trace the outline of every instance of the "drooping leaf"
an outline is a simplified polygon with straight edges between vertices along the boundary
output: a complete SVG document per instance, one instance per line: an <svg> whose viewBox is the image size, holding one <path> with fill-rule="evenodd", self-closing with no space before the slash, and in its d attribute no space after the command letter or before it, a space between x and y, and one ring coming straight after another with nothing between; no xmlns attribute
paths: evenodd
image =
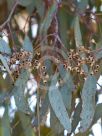
<svg viewBox="0 0 102 136"><path fill-rule="evenodd" d="M79 102L74 111L74 113L72 119L72 132L74 132L80 120L80 115L82 107L82 104L83 103Z"/></svg>
<svg viewBox="0 0 102 136"><path fill-rule="evenodd" d="M46 35L48 28L49 28L53 18L54 14L56 13L57 5L56 1L54 1L48 11L44 19L41 24L40 30L40 34L45 35Z"/></svg>
<svg viewBox="0 0 102 136"><path fill-rule="evenodd" d="M2 125L1 129L2 133L1 136L11 136L10 122L9 116L8 113L8 105L7 107L6 105L5 110L2 120L1 118L1 125Z"/></svg>
<svg viewBox="0 0 102 136"><path fill-rule="evenodd" d="M48 111L49 104L48 93L47 93L43 102L42 105L40 112L40 118L43 119L44 115L45 117Z"/></svg>
<svg viewBox="0 0 102 136"><path fill-rule="evenodd" d="M29 77L29 72L27 70L23 70L15 83L14 87L12 91L13 91L16 104L18 110L21 111L25 113L29 113L30 112L30 108L29 107L25 96L24 95L25 88Z"/></svg>
<svg viewBox="0 0 102 136"><path fill-rule="evenodd" d="M11 53L11 50L8 44L1 38L0 39L0 52L6 53L9 54Z"/></svg>
<svg viewBox="0 0 102 136"><path fill-rule="evenodd" d="M33 52L33 47L31 42L28 36L25 36L24 42L23 45L23 49L27 50L25 51Z"/></svg>
<svg viewBox="0 0 102 136"><path fill-rule="evenodd" d="M80 28L79 17L77 16L75 17L74 30L74 35L75 39L76 47L78 47L83 45L81 32Z"/></svg>
<svg viewBox="0 0 102 136"><path fill-rule="evenodd" d="M67 31L69 27L69 22L71 19L72 18L69 19L69 15L68 14L64 8L63 6L59 11L58 14L59 30L59 32L62 42L64 43L65 47L68 47L68 36Z"/></svg>
<svg viewBox="0 0 102 136"><path fill-rule="evenodd" d="M73 82L71 74L67 71L66 70L63 66L64 65L59 65L58 69L59 71L59 73L64 82L65 83L66 83L68 89L72 91L75 89L75 86Z"/></svg>
<svg viewBox="0 0 102 136"><path fill-rule="evenodd" d="M64 128L62 124L60 124L60 122L56 116L52 108L50 108L50 122L51 128L54 133L54 134L59 135L64 132Z"/></svg>
<svg viewBox="0 0 102 136"><path fill-rule="evenodd" d="M63 66L61 64L58 69L59 69L59 72L61 77L64 82L64 83L60 88L61 93L65 106L67 109L68 110L70 111L71 107L72 92L73 91L75 86L74 85L72 78L69 72L65 70Z"/></svg>
<svg viewBox="0 0 102 136"><path fill-rule="evenodd" d="M80 117L81 117L81 121L80 126L81 126L80 130L81 132L85 132L90 126L92 122L94 116L95 110L95 101L96 87L96 82L97 82L95 77L90 75L89 75L86 80L84 84L81 96L82 100L82 109Z"/></svg>
<svg viewBox="0 0 102 136"><path fill-rule="evenodd" d="M43 122L44 117L45 118L48 111L49 105L50 105L48 97L48 94L46 94L45 98L42 104L42 106L40 110L40 123ZM38 126L38 119L36 117L36 119L34 119L33 123L32 121L32 126Z"/></svg>
<svg viewBox="0 0 102 136"><path fill-rule="evenodd" d="M72 132L71 131L71 125L69 117L64 104L62 97L60 92L56 86L57 81L57 77L55 75L52 79L50 88L49 89L48 96L49 94L49 100L52 108L56 116L59 120L62 125L63 125L64 129L68 130L68 133Z"/></svg>

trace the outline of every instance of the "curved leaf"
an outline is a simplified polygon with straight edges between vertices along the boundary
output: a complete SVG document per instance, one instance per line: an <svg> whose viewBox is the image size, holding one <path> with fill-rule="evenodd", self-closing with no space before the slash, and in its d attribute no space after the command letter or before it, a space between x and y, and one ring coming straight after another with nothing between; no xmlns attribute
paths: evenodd
<svg viewBox="0 0 102 136"><path fill-rule="evenodd" d="M23 49L27 50L25 51L33 52L33 47L31 42L28 36L25 36L24 42L23 45Z"/></svg>
<svg viewBox="0 0 102 136"><path fill-rule="evenodd" d="M49 95L48 93L49 97L49 100L52 108L55 114L59 120L62 125L63 125L64 129L66 129L68 132L69 134L71 131L71 125L70 120L65 107L62 97L60 92L56 86L55 84L57 83L57 80L55 76L54 76L52 80L51 85L49 89Z"/></svg>
<svg viewBox="0 0 102 136"><path fill-rule="evenodd" d="M54 2L53 2L47 13L47 14L44 19L41 25L40 30L40 34L44 34L43 35L47 33L48 28L49 28L53 18L54 14L56 13L57 5L56 1Z"/></svg>
<svg viewBox="0 0 102 136"><path fill-rule="evenodd" d="M84 84L81 97L82 99L82 109L80 117L81 117L81 124L80 122L81 129L80 127L81 132L85 132L90 126L92 122L94 116L95 110L95 101L96 87L96 82L97 82L95 77L90 75L89 75L86 80Z"/></svg>
<svg viewBox="0 0 102 136"><path fill-rule="evenodd" d="M82 103L80 101L74 111L74 113L72 119L72 132L74 132L77 126L80 121L80 115L82 107Z"/></svg>
<svg viewBox="0 0 102 136"><path fill-rule="evenodd" d="M63 43L64 43L65 47L68 47L68 36L67 31L69 27L69 23L71 19L71 17L69 20L69 15L68 14L64 8L63 6L59 11L58 14L59 30L60 36Z"/></svg>
<svg viewBox="0 0 102 136"><path fill-rule="evenodd" d="M59 88L61 92L62 97L66 108L70 111L71 107L72 94L72 90L73 91L75 87L71 76L69 72L65 70L63 66L61 65L58 67L60 75L64 82L63 86L62 86Z"/></svg>
<svg viewBox="0 0 102 136"><path fill-rule="evenodd" d="M62 124L60 124L60 122L56 116L52 108L50 108L50 123L52 130L55 134L59 136L63 131L64 133L64 128Z"/></svg>
<svg viewBox="0 0 102 136"><path fill-rule="evenodd" d="M13 91L16 104L18 110L19 110L25 113L29 113L30 112L30 108L29 108L25 95L24 97L24 92L26 85L27 82L29 77L29 72L27 70L23 70L15 83L15 85Z"/></svg>
<svg viewBox="0 0 102 136"><path fill-rule="evenodd" d="M81 31L80 30L79 17L77 15L75 19L74 29L74 33L75 39L76 47L82 46L83 45Z"/></svg>

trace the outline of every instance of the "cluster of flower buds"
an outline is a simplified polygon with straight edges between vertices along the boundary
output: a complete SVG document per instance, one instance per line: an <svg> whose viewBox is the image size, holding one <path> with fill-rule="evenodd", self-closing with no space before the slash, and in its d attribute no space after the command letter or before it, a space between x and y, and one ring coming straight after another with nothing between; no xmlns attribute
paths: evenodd
<svg viewBox="0 0 102 136"><path fill-rule="evenodd" d="M75 73L79 74L84 77L88 75L87 74L90 72L92 74L96 74L98 72L99 68L99 66L93 52L89 49L87 49L83 46L81 47L79 48L81 49L75 49L77 50L70 49L70 51L68 55L68 59L66 63L65 62L64 67L72 73L72 74ZM87 71L84 70L84 66L88 67L87 68Z"/></svg>
<svg viewBox="0 0 102 136"><path fill-rule="evenodd" d="M54 57L55 58L54 61L56 61L56 64L63 64L64 68L72 73L72 75L75 74L73 75L77 74L83 77L83 78L86 77L89 72L92 74L96 74L98 72L99 68L99 66L92 51L93 50L87 49L83 46L79 48L81 49L70 49L70 51L68 53L68 58L65 60L60 60L60 58ZM50 76L49 76L47 72L46 67L41 61L40 63L41 57L41 52L37 50L34 56L31 54L33 53L23 50L22 51L13 53L13 54L10 59L10 63L9 61L11 71L15 78L17 78L22 68L23 70L23 68L27 69L31 68L32 70L36 70L38 74L38 75L43 81L45 84L48 81ZM87 72L84 70L84 66L88 67L87 68ZM56 67L57 69L57 66ZM57 70L58 72L58 69Z"/></svg>
<svg viewBox="0 0 102 136"><path fill-rule="evenodd" d="M32 65L31 61L32 57L32 53L24 50L21 50L21 51L13 53L11 57L10 56L9 66L12 73L12 75L14 78L14 79L18 78L19 75L21 71L21 69L27 69L31 67Z"/></svg>

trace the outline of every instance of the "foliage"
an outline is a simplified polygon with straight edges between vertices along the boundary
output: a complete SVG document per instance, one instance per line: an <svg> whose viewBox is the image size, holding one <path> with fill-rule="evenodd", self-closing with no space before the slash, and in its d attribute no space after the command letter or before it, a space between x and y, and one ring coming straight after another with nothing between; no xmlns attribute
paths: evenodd
<svg viewBox="0 0 102 136"><path fill-rule="evenodd" d="M102 21L101 0L79 0L59 0L61 1L53 0L0 0L0 7L1 10L0 15L0 91L0 104L5 110L3 115L0 119L0 136L11 136L15 135L24 136L64 136L64 130L67 130L68 136L72 134L76 136L84 135L88 135L92 133L92 127L102 115L102 103L97 104L97 98L102 92L101 90L97 90L97 81L102 71L102 44L101 46L102 40ZM29 101L33 95L35 96L37 101L32 111ZM50 127L45 126L48 113L50 113ZM12 105L11 98L14 97L16 108L12 112ZM38 26L36 36L32 36L35 29L34 25ZM35 88L34 79L37 83L37 89L31 93L32 88ZM29 90L28 82L33 83L31 90ZM78 127L78 132L75 131ZM5 36L8 41L5 40Z"/></svg>

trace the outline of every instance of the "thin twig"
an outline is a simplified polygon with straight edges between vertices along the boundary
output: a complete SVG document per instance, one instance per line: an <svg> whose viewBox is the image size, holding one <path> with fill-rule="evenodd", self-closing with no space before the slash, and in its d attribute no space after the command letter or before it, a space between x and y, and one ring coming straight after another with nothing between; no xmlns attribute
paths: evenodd
<svg viewBox="0 0 102 136"><path fill-rule="evenodd" d="M25 34L25 29L27 24L30 19L30 16L28 16L24 25L23 30Z"/></svg>
<svg viewBox="0 0 102 136"><path fill-rule="evenodd" d="M13 45L14 47L15 45L15 44L12 32L11 28L10 23L7 24L8 26L11 37Z"/></svg>
<svg viewBox="0 0 102 136"><path fill-rule="evenodd" d="M102 87L97 81L97 85L99 85L102 90Z"/></svg>
<svg viewBox="0 0 102 136"><path fill-rule="evenodd" d="M6 21L1 25L0 24L0 29L3 29L7 24L8 23L9 23L13 14L15 10L17 5L18 5L18 0L16 0L14 6L13 6L11 11Z"/></svg>

